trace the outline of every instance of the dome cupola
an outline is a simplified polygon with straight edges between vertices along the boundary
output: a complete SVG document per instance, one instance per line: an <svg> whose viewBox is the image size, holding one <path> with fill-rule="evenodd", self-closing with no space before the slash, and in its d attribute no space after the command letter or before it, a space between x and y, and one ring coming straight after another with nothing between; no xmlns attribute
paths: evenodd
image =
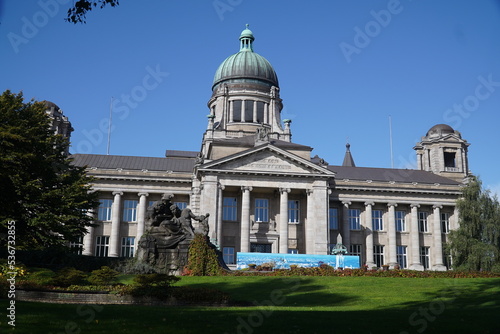
<svg viewBox="0 0 500 334"><path fill-rule="evenodd" d="M218 68L214 77L212 89L214 90L220 85L224 83L251 83L263 85L270 87L274 86L279 87L277 75L269 61L253 51L253 43L255 39L251 30L246 25L246 29L243 30L239 37L240 43L240 51L230 56L224 60Z"/></svg>

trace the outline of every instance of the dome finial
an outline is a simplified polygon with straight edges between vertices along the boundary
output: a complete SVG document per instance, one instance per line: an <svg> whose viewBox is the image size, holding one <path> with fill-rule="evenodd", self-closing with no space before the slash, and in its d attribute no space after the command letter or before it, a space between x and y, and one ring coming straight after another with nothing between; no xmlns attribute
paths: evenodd
<svg viewBox="0 0 500 334"><path fill-rule="evenodd" d="M247 22L245 30L243 30L240 36L240 52L243 51L253 51L253 47L252 44L254 40L254 38L253 34L251 30L248 29L249 25Z"/></svg>

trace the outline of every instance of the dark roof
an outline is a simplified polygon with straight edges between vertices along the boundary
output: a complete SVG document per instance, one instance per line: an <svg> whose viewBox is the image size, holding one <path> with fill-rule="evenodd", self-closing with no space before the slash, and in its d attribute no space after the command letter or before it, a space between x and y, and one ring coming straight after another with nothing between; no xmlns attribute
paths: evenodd
<svg viewBox="0 0 500 334"><path fill-rule="evenodd" d="M168 157L172 157L191 158L195 158L198 156L199 152L193 151L189 151L171 150L166 150L165 156L168 158Z"/></svg>
<svg viewBox="0 0 500 334"><path fill-rule="evenodd" d="M453 185L459 185L459 182L434 174L435 173L420 170L404 169L379 168L359 167L337 166L329 165L328 169L336 173L335 179L340 180L344 179L355 180L361 180L366 181L366 180L390 182L390 181L406 183L412 183L414 182L426 184L436 184L434 183Z"/></svg>
<svg viewBox="0 0 500 334"><path fill-rule="evenodd" d="M346 146L346 151L343 162L342 166L349 167L356 167L352 155L350 151L350 144L347 143Z"/></svg>
<svg viewBox="0 0 500 334"><path fill-rule="evenodd" d="M70 156L73 158L73 164L78 166L91 168L93 167L107 169L114 169L121 168L125 170L138 170L161 171L186 172L192 172L195 162L195 158L183 158L165 157L167 158L151 157L125 156L109 155L85 154L74 154Z"/></svg>
<svg viewBox="0 0 500 334"><path fill-rule="evenodd" d="M245 136L245 137L226 139L218 139L214 140L214 144L218 145L222 144L228 146L251 147L255 147L255 135ZM297 144L290 142L274 139L269 139L269 143L277 147L285 149L290 149L311 151L313 149L309 146Z"/></svg>

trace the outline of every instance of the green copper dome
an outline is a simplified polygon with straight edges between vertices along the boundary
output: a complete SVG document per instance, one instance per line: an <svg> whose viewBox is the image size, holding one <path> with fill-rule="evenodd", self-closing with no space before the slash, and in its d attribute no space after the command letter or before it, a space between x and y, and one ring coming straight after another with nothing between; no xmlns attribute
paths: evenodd
<svg viewBox="0 0 500 334"><path fill-rule="evenodd" d="M224 60L215 73L213 84L213 89L218 85L224 82L231 83L258 83L270 86L279 86L277 76L271 64L263 57L253 51L253 44L254 38L253 33L249 30L247 24L247 28L243 30L240 36L240 52L230 56Z"/></svg>

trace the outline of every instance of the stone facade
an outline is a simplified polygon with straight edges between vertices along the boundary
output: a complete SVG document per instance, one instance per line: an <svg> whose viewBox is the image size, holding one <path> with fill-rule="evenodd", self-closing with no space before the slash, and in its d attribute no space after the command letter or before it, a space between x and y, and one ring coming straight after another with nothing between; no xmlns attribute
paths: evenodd
<svg viewBox="0 0 500 334"><path fill-rule="evenodd" d="M212 96L208 102L209 114L200 152L167 151L166 158L123 157L80 154L73 155L75 165L86 166L95 180L94 189L101 193L101 205L94 213L98 227L90 228L83 241L83 254L105 256L131 256L138 240L144 232L146 208L165 193L171 193L179 206L188 206L197 214L209 212L209 238L222 249L227 264L235 263L236 252L261 252L315 254L329 254L340 233L350 255L360 255L361 264L371 267L386 265L421 270L445 270L451 263L442 252L449 230L458 227L458 213L454 207L463 182L468 176L467 143L458 132L443 124L433 127L415 148L418 159L418 170L356 167L348 147L344 166L330 165L318 156L311 158L312 148L291 142L291 120L281 120L282 102L276 75L271 66L252 50L253 34L246 28L240 38L242 49L224 61L216 72Z"/></svg>

